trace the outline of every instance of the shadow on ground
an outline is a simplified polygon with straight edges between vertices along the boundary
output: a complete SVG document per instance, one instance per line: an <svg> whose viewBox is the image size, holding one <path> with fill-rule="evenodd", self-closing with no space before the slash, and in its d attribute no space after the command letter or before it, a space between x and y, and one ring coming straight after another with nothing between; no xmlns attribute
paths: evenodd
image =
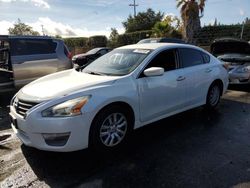
<svg viewBox="0 0 250 188"><path fill-rule="evenodd" d="M15 92L7 92L3 94L0 94L0 131L8 129L12 128L11 127L9 121L9 115L8 117L9 109L9 105L12 98L15 94Z"/></svg>
<svg viewBox="0 0 250 188"><path fill-rule="evenodd" d="M250 92L250 84L244 84L240 85L239 83L239 85L235 84L236 85L229 85L228 89L233 90L239 91Z"/></svg>
<svg viewBox="0 0 250 188"><path fill-rule="evenodd" d="M69 153L57 153L45 152L22 146L22 150L28 162L40 181L43 181L51 187L73 187L77 186L82 187L229 187L242 182L246 182L250 180L250 144L249 140L250 136L250 125L249 121L250 105L225 99L223 99L218 110L211 112L206 111L202 108L194 109L160 121L135 131L129 140L128 144L118 152L103 155L94 153L88 150ZM244 112L241 106L244 105Z"/></svg>

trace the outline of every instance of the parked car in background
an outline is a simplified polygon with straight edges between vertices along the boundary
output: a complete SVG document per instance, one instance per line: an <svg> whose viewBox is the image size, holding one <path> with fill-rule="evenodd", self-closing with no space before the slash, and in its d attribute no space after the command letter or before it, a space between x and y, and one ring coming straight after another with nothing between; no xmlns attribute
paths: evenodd
<svg viewBox="0 0 250 188"><path fill-rule="evenodd" d="M205 105L209 109L215 108L220 100L220 96L226 91L228 84L228 73L219 60L202 49L191 45L158 43L149 43L124 46L116 49L97 59L80 71L73 69L49 75L27 85L18 92L11 101L10 112L12 129L25 145L44 150L66 152L92 147L98 150L112 150L120 146L126 139L131 130L136 129L145 125L198 106Z"/></svg>
<svg viewBox="0 0 250 188"><path fill-rule="evenodd" d="M143 39L138 42L137 44L150 43L176 43L183 44L187 44L186 42L180 39L174 38L146 38L148 39Z"/></svg>
<svg viewBox="0 0 250 188"><path fill-rule="evenodd" d="M211 53L216 56L219 60L223 61L228 67L230 84L250 84L250 44L246 41L238 39L228 38L221 38L223 39L218 39L214 41L211 45Z"/></svg>
<svg viewBox="0 0 250 188"><path fill-rule="evenodd" d="M5 36L1 35L0 38L0 92L3 92L19 88L38 78L42 77L49 74L68 69L72 68L71 55L63 41L58 39L54 39L49 37L43 36Z"/></svg>
<svg viewBox="0 0 250 188"><path fill-rule="evenodd" d="M78 67L85 66L93 61L98 58L107 53L111 51L113 49L106 47L98 47L100 48L95 48L85 53L81 54L80 54L73 56L72 60L73 64L74 64Z"/></svg>

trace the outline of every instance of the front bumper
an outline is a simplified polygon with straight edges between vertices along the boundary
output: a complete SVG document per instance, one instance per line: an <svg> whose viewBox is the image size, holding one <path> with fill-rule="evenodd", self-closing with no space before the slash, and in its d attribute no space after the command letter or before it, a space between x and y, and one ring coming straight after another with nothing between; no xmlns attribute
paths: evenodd
<svg viewBox="0 0 250 188"><path fill-rule="evenodd" d="M250 73L241 73L229 72L229 83L232 84L250 84Z"/></svg>
<svg viewBox="0 0 250 188"><path fill-rule="evenodd" d="M12 105L10 108L10 116L15 119L17 126L12 120L11 126L17 136L25 145L36 148L41 150L61 152L67 152L79 150L83 149L88 147L89 133L91 119L90 114L87 113L83 115L71 117L55 118L49 118L39 117L37 113L32 113L28 115L25 119L17 113ZM64 138L67 139L64 144L56 144L56 141L53 145L45 140L46 136L44 135L64 135L66 134L69 136Z"/></svg>

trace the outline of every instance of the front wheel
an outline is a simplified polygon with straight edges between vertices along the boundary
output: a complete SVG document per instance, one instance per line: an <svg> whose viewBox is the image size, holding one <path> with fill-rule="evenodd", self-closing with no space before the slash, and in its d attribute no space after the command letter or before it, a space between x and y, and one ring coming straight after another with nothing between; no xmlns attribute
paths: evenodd
<svg viewBox="0 0 250 188"><path fill-rule="evenodd" d="M220 101L221 92L220 88L218 84L214 84L210 86L209 90L207 95L206 106L208 109L215 109L218 104Z"/></svg>
<svg viewBox="0 0 250 188"><path fill-rule="evenodd" d="M132 126L133 121L131 117L131 114L125 109L119 106L111 106L104 109L99 113L98 113L93 122L92 125L90 133L90 146L95 149L93 150L100 151L106 151L113 150L121 146L125 141Z"/></svg>

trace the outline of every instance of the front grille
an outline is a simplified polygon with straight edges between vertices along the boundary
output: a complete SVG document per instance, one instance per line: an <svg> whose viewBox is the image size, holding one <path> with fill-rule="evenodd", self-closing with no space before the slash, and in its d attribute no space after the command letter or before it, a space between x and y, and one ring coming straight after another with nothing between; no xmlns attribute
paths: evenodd
<svg viewBox="0 0 250 188"><path fill-rule="evenodd" d="M27 112L27 111L39 103L30 102L21 100L20 100L16 98L17 99L15 99L13 104L16 111L16 113L17 113L22 116L25 117Z"/></svg>

